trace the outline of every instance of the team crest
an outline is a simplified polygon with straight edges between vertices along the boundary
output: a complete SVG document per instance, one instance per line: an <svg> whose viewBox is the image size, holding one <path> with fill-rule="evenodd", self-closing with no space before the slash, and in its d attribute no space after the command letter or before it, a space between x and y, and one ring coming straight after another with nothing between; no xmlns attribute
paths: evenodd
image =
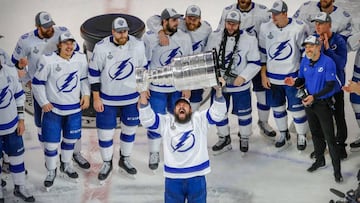
<svg viewBox="0 0 360 203"><path fill-rule="evenodd" d="M33 52L33 53L38 54L39 53L39 49L35 46Z"/></svg>
<svg viewBox="0 0 360 203"><path fill-rule="evenodd" d="M107 57L110 61L113 57L110 51Z"/></svg>
<svg viewBox="0 0 360 203"><path fill-rule="evenodd" d="M109 68L109 73L108 71L109 77L113 80L122 80L130 76L134 71L134 66L131 62L130 60L131 58L126 59L126 60L115 63Z"/></svg>
<svg viewBox="0 0 360 203"><path fill-rule="evenodd" d="M274 37L271 32L270 32L267 37L269 39L273 39Z"/></svg>
<svg viewBox="0 0 360 203"><path fill-rule="evenodd" d="M57 72L60 72L62 69L59 65L58 63L55 69Z"/></svg>
<svg viewBox="0 0 360 203"><path fill-rule="evenodd" d="M66 74L62 76L56 81L56 85L58 89L58 92L62 92L66 93L70 92L77 87L78 79L77 71L74 71L74 72Z"/></svg>
<svg viewBox="0 0 360 203"><path fill-rule="evenodd" d="M292 54L293 53L293 49L291 45L288 42L291 40L287 40L287 41L276 43L271 46L268 51L268 54L271 60L281 61L284 60L288 59Z"/></svg>
<svg viewBox="0 0 360 203"><path fill-rule="evenodd" d="M171 142L171 146L173 150L173 152L185 152L189 150L194 146L195 142L195 137L192 131L193 130L191 130L173 137L172 136Z"/></svg>
<svg viewBox="0 0 360 203"><path fill-rule="evenodd" d="M183 54L180 49L180 47L176 47L178 48L171 49L166 51L161 55L159 61L162 66L163 66L167 65L171 63L172 59L178 56L182 56Z"/></svg>
<svg viewBox="0 0 360 203"><path fill-rule="evenodd" d="M4 109L8 107L10 104L12 100L12 93L9 87L9 85L4 88L0 90L0 109Z"/></svg>

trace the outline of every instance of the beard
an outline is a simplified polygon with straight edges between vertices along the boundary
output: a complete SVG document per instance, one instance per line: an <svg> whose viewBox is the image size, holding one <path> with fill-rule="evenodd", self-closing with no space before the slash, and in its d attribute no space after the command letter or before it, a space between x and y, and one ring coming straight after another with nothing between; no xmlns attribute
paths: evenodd
<svg viewBox="0 0 360 203"><path fill-rule="evenodd" d="M248 10L251 4L251 1L249 1L239 0L238 3L241 10Z"/></svg>
<svg viewBox="0 0 360 203"><path fill-rule="evenodd" d="M47 39L52 37L54 34L54 29L52 28L45 31L43 30L41 30L41 34L44 38L48 38Z"/></svg>
<svg viewBox="0 0 360 203"><path fill-rule="evenodd" d="M180 118L179 115L180 114L176 114L174 115L175 119L176 122L182 124L184 124L190 121L191 119L192 113L187 113L185 117L184 118Z"/></svg>
<svg viewBox="0 0 360 203"><path fill-rule="evenodd" d="M332 5L332 1L328 2L320 1L320 5L322 9L323 8L327 9Z"/></svg>
<svg viewBox="0 0 360 203"><path fill-rule="evenodd" d="M166 28L168 32L172 33L176 33L177 31L177 27L175 27L171 28L168 23L166 27Z"/></svg>

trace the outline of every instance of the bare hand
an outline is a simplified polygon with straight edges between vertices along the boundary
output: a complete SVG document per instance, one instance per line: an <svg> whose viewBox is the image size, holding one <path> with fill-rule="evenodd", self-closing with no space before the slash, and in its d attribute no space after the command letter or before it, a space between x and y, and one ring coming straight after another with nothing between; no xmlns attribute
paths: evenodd
<svg viewBox="0 0 360 203"><path fill-rule="evenodd" d="M49 104L46 104L42 106L42 110L45 112L49 112L54 108L52 104L51 103L47 103Z"/></svg>
<svg viewBox="0 0 360 203"><path fill-rule="evenodd" d="M28 65L28 62L27 58L21 58L18 63L19 68L23 68Z"/></svg>
<svg viewBox="0 0 360 203"><path fill-rule="evenodd" d="M22 136L24 134L25 128L24 120L22 119L21 118L18 122L17 128L17 132L18 136Z"/></svg>
<svg viewBox="0 0 360 203"><path fill-rule="evenodd" d="M27 73L25 69L20 70L16 71L18 72L18 76L19 78L23 78L26 74Z"/></svg>
<svg viewBox="0 0 360 203"><path fill-rule="evenodd" d="M237 76L233 83L234 86L241 86L245 81L245 79L243 77L239 76Z"/></svg>
<svg viewBox="0 0 360 203"><path fill-rule="evenodd" d="M286 77L284 80L284 83L289 86L294 86L295 82L294 78L290 77Z"/></svg>
<svg viewBox="0 0 360 203"><path fill-rule="evenodd" d="M188 99L190 98L191 94L191 90L183 90L182 93L182 97L184 97Z"/></svg>
<svg viewBox="0 0 360 203"><path fill-rule="evenodd" d="M328 50L330 47L327 34L325 33L322 35L324 36L323 41L323 43L325 50Z"/></svg>
<svg viewBox="0 0 360 203"><path fill-rule="evenodd" d="M147 105L148 104L148 100L150 97L150 93L148 89L147 91L143 91L140 93L139 104Z"/></svg>
<svg viewBox="0 0 360 203"><path fill-rule="evenodd" d="M93 106L96 112L103 112L104 110L104 106L101 100L102 99L94 99L93 104Z"/></svg>
<svg viewBox="0 0 360 203"><path fill-rule="evenodd" d="M359 95L360 95L360 81L358 82L356 82L349 80L349 84L347 86L343 86L342 89L347 92L351 93L355 93Z"/></svg>
<svg viewBox="0 0 360 203"><path fill-rule="evenodd" d="M87 109L90 105L90 96L86 95L85 95L81 98L80 102L81 108L82 110Z"/></svg>
<svg viewBox="0 0 360 203"><path fill-rule="evenodd" d="M224 87L226 84L226 82L223 77L219 77L218 79L219 85L217 86Z"/></svg>
<svg viewBox="0 0 360 203"><path fill-rule="evenodd" d="M312 95L308 95L307 97L302 100L303 105L305 106L309 106L313 103L314 99L314 98Z"/></svg>
<svg viewBox="0 0 360 203"><path fill-rule="evenodd" d="M264 77L263 74L261 78L263 87L267 89L270 89L271 86L270 81L266 75Z"/></svg>
<svg viewBox="0 0 360 203"><path fill-rule="evenodd" d="M160 30L158 34L159 40L159 44L162 46L168 46L169 44L169 39L168 37L162 29L161 32Z"/></svg>

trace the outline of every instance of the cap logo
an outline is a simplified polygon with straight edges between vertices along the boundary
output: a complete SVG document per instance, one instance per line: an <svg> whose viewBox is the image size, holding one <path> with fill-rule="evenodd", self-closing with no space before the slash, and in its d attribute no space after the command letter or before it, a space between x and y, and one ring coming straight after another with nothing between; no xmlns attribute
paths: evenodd
<svg viewBox="0 0 360 203"><path fill-rule="evenodd" d="M273 6L273 8L275 8L279 6L278 2L275 2Z"/></svg>
<svg viewBox="0 0 360 203"><path fill-rule="evenodd" d="M197 10L197 8L193 7L192 6L191 10L194 14Z"/></svg>
<svg viewBox="0 0 360 203"><path fill-rule="evenodd" d="M70 37L70 34L68 33L63 34L66 36L64 37Z"/></svg>
<svg viewBox="0 0 360 203"><path fill-rule="evenodd" d="M119 20L118 23L118 25L123 26L124 25L124 21L123 20Z"/></svg>
<svg viewBox="0 0 360 203"><path fill-rule="evenodd" d="M320 13L316 16L319 17L320 17L324 14Z"/></svg>
<svg viewBox="0 0 360 203"><path fill-rule="evenodd" d="M174 13L175 13L177 12L173 9L170 10Z"/></svg>
<svg viewBox="0 0 360 203"><path fill-rule="evenodd" d="M232 13L229 15L233 18L234 18L238 15L236 13Z"/></svg>
<svg viewBox="0 0 360 203"><path fill-rule="evenodd" d="M50 16L48 15L44 15L43 18L44 19L47 21L51 20L50 19Z"/></svg>

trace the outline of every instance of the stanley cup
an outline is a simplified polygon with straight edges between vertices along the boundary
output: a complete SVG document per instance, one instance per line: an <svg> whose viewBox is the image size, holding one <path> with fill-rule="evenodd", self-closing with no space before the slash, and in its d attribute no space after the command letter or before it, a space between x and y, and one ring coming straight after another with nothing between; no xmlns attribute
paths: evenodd
<svg viewBox="0 0 360 203"><path fill-rule="evenodd" d="M137 87L140 92L146 90L150 82L156 85L170 85L174 86L176 90L187 90L200 89L214 86L218 84L218 78L220 74L218 66L218 60L217 55L215 50L201 53L195 55L187 56L176 57L169 65L153 69L147 70L143 68L137 68L136 73L136 77Z"/></svg>

